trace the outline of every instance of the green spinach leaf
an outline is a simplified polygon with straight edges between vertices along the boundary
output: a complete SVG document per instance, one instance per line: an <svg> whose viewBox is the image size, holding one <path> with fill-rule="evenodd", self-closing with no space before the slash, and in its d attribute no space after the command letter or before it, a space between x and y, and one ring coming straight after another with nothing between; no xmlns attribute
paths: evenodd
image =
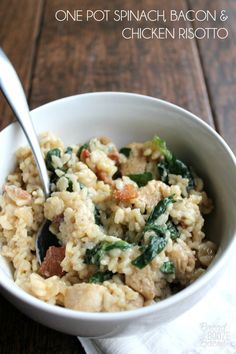
<svg viewBox="0 0 236 354"><path fill-rule="evenodd" d="M123 250L125 250L131 247L132 247L132 245L122 240L117 241L113 242L103 241L99 242L95 247L91 249L87 249L85 254L84 263L88 264L92 264L98 266L99 268L101 259L105 253L113 249L117 248Z"/></svg>
<svg viewBox="0 0 236 354"><path fill-rule="evenodd" d="M54 172L55 169L52 163L52 156L56 156L60 158L61 156L61 152L58 148L54 148L54 149L49 150L47 153L45 160L47 169L50 171Z"/></svg>
<svg viewBox="0 0 236 354"><path fill-rule="evenodd" d="M100 261L105 252L105 248L107 244L107 242L103 241L99 243L96 246L91 249L86 249L86 251L84 261L85 264L91 264L95 265L99 267L100 263Z"/></svg>
<svg viewBox="0 0 236 354"><path fill-rule="evenodd" d="M70 178L66 177L68 181L68 186L66 190L70 192L73 192L73 183Z"/></svg>
<svg viewBox="0 0 236 354"><path fill-rule="evenodd" d="M153 179L153 176L151 172L143 172L145 173L137 174L132 174L128 175L129 178L135 182L136 182L139 187L142 187L146 185L149 181Z"/></svg>
<svg viewBox="0 0 236 354"><path fill-rule="evenodd" d="M167 226L166 224L162 225L157 225L154 223L150 223L146 225L145 226L144 230L145 232L149 231L153 231L156 235L161 236L165 236L167 231Z"/></svg>
<svg viewBox="0 0 236 354"><path fill-rule="evenodd" d="M131 247L132 247L132 245L128 243L127 242L122 240L117 240L119 241L112 242L108 242L108 243L106 247L106 251L109 251L116 248L121 250L125 250Z"/></svg>
<svg viewBox="0 0 236 354"><path fill-rule="evenodd" d="M166 225L167 226L167 230L170 232L170 236L172 240L175 240L180 237L180 233L175 224L170 220L169 220Z"/></svg>
<svg viewBox="0 0 236 354"><path fill-rule="evenodd" d="M168 261L164 262L160 268L160 271L165 274L173 274L175 271L175 267L173 262L171 261Z"/></svg>
<svg viewBox="0 0 236 354"><path fill-rule="evenodd" d="M89 283L102 283L107 280L110 280L114 274L110 271L102 272L98 271L89 278Z"/></svg>
<svg viewBox="0 0 236 354"><path fill-rule="evenodd" d="M188 180L188 190L194 189L195 185L194 179L192 174L188 166L186 165L181 161L177 159L173 156L173 159L169 161L167 160L162 161L158 163L158 170L162 181L168 184L168 178L169 174L173 174L182 176L183 178L187 178Z"/></svg>
<svg viewBox="0 0 236 354"><path fill-rule="evenodd" d="M166 145L166 142L159 137L157 136L155 136L152 141L153 143L158 149L164 157L165 157L167 161L171 161L173 157L172 153L169 151Z"/></svg>
<svg viewBox="0 0 236 354"><path fill-rule="evenodd" d="M188 188L189 190L194 189L195 185L194 179L190 169L185 163L175 157L175 155L171 153L168 149L166 145L166 142L157 136L153 137L153 142L158 149L164 157L164 160L159 162L157 166L158 166L158 170L162 181L168 184L168 178L169 174L173 174L182 176L183 178L187 178L189 182L188 184Z"/></svg>
<svg viewBox="0 0 236 354"><path fill-rule="evenodd" d="M158 218L158 217L164 213L165 213L166 209L167 209L168 205L175 202L173 198L173 196L169 196L171 197L167 197L159 201L157 205L155 206L150 215L147 221L146 222L144 229L144 231L147 231L148 227L155 222Z"/></svg>
<svg viewBox="0 0 236 354"><path fill-rule="evenodd" d="M144 268L147 265L155 258L155 256L159 254L165 247L167 243L167 239L162 237L156 236L150 236L149 239L149 244L145 246L142 247L142 249L143 253L132 261L132 264L140 269Z"/></svg>
<svg viewBox="0 0 236 354"><path fill-rule="evenodd" d="M98 225L102 225L101 221L100 212L97 206L95 206L94 213L95 223Z"/></svg>
<svg viewBox="0 0 236 354"><path fill-rule="evenodd" d="M124 147L120 149L119 152L126 156L128 159L129 157L131 152L131 148L125 147Z"/></svg>
<svg viewBox="0 0 236 354"><path fill-rule="evenodd" d="M51 183L56 184L59 178L56 174L57 173L52 173L50 177L50 184L53 184Z"/></svg>

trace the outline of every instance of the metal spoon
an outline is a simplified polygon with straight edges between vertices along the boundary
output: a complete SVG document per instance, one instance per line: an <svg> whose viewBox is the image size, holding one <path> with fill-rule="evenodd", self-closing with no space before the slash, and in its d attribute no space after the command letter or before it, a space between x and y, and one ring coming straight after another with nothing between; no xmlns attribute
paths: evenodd
<svg viewBox="0 0 236 354"><path fill-rule="evenodd" d="M29 111L29 109L21 83L17 74L14 68L2 49L0 47L0 88L4 95L16 118L23 130L31 148L38 170L44 192L46 199L50 194L50 184L47 170L44 159L41 152L39 144L32 122ZM58 241L54 235L49 230L49 221L44 221L37 234L35 248L36 246L36 253L39 263L43 262L47 249L52 245L58 245Z"/></svg>

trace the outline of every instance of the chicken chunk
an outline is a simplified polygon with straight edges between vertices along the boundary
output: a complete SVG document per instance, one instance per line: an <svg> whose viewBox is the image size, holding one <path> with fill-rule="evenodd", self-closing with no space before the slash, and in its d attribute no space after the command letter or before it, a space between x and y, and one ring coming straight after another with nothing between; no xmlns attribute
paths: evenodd
<svg viewBox="0 0 236 354"><path fill-rule="evenodd" d="M142 155L143 144L134 143L127 146L132 149L129 157L126 162L122 163L120 167L120 170L123 176L131 174L136 174L145 172L147 161L146 163L146 158Z"/></svg>
<svg viewBox="0 0 236 354"><path fill-rule="evenodd" d="M152 300L155 296L155 286L153 273L149 265L142 269L140 269L133 267L134 269L133 273L129 275L126 275L125 279L125 283L134 290L141 294L147 300Z"/></svg>
<svg viewBox="0 0 236 354"><path fill-rule="evenodd" d="M25 190L24 190L21 188L14 185L5 185L4 188L4 190L10 199L18 206L23 206L28 205L31 203L32 199L31 195Z"/></svg>
<svg viewBox="0 0 236 354"><path fill-rule="evenodd" d="M104 282L103 285L82 283L74 285L66 290L64 303L65 307L76 310L80 311L93 312L114 312L121 311L138 308L143 306L143 297L139 293L134 291L126 285L116 284L108 282Z"/></svg>
<svg viewBox="0 0 236 354"><path fill-rule="evenodd" d="M189 280L194 272L196 259L195 258L195 251L190 248L184 241L179 238L176 241L173 245L170 251L167 250L166 254L174 264L175 265L175 269L176 279L178 279L179 280L181 284L186 284Z"/></svg>
<svg viewBox="0 0 236 354"><path fill-rule="evenodd" d="M103 311L108 312L115 312L119 311L130 310L142 307L144 303L144 301L143 296L126 285L121 284L117 284L106 282L104 284L106 287L106 291L104 294L104 300Z"/></svg>
<svg viewBox="0 0 236 354"><path fill-rule="evenodd" d="M66 307L75 310L79 311L94 312L101 312L103 307L103 299L106 288L102 285L82 283L80 284L76 284L66 290L64 303Z"/></svg>

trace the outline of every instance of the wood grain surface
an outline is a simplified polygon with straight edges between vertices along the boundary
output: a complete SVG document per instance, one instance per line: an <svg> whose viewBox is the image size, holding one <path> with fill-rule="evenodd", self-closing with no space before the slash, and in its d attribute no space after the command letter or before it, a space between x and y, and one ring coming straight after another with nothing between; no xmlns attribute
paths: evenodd
<svg viewBox="0 0 236 354"><path fill-rule="evenodd" d="M0 44L9 56L16 68L24 85L31 108L62 97L90 91L127 91L141 93L168 100L192 111L218 130L236 153L236 126L235 122L236 102L236 0L129 0L114 0L108 4L105 0L45 0L0 0ZM57 22L54 14L58 9L72 10L77 9L163 9L167 10L172 9L182 10L191 9L226 9L230 17L225 26L229 27L230 34L228 40L146 40L142 39L126 40L121 37L121 28L125 25L112 22L105 23L97 22ZM57 332L40 325L26 317L18 311L6 300L0 296L0 354L55 353L60 354L85 353L77 339ZM2 97L0 97L0 130L12 121L12 116ZM186 25L182 22L176 23L164 23L169 28ZM129 27L145 26L145 23L129 23ZM218 21L214 26L222 26ZM188 24L197 27L198 23ZM203 27L208 24L200 23Z"/></svg>
<svg viewBox="0 0 236 354"><path fill-rule="evenodd" d="M32 86L31 106L36 107L41 104L61 97L89 91L127 91L145 94L169 100L190 110L212 124L212 118L205 84L195 41L188 40L184 41L168 39L163 41L154 40L143 40L135 39L131 41L123 39L121 35L121 29L124 24L112 22L58 22L53 18L57 9L67 9L71 11L77 7L77 1L67 1L64 7L65 1L61 0L51 0L46 3L42 30L39 42L38 53ZM113 0L109 8L114 9L152 9L157 7L157 0L138 1L134 0L127 1ZM158 9L186 9L185 1L181 0L158 0ZM96 7L93 0L82 1L80 3L80 9L89 9L104 8L105 2L100 0L96 1ZM169 22L164 25L172 28L174 23ZM136 23L132 22L127 25L137 27ZM146 26L143 22L138 24L139 27ZM176 26L184 25L181 20Z"/></svg>
<svg viewBox="0 0 236 354"><path fill-rule="evenodd" d="M40 29L40 23L42 15L43 4L43 0L20 0L22 1L14 0L0 0L0 45L4 50L6 54L10 57L12 62L16 69L23 84L26 94L28 95L31 85L32 72L36 51L37 43L37 39ZM12 121L13 115L10 109L1 95L0 98L0 130Z"/></svg>
<svg viewBox="0 0 236 354"><path fill-rule="evenodd" d="M236 0L217 0L213 1L207 0L190 0L189 3L190 7L196 10L200 9L209 10L220 10L225 9L228 16L226 27L229 29L229 37L224 40L214 40L210 41L205 39L198 42L199 53L210 103L217 129L231 147L234 153L236 153ZM206 22L201 23L200 27L215 27L220 28L225 26L225 23L218 20L217 22L211 21L207 26ZM199 22L195 24L199 27Z"/></svg>

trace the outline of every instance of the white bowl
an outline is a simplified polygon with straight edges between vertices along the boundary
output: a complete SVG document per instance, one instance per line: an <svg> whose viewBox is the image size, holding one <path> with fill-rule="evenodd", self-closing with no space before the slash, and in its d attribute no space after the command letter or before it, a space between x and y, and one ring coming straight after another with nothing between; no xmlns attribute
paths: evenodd
<svg viewBox="0 0 236 354"><path fill-rule="evenodd" d="M150 97L126 93L113 93L105 92L79 95L62 99L42 106L32 111L32 115L37 132L52 131L63 139L67 144L83 142L94 136L108 135L120 147L131 141L145 141L157 134L167 141L170 148L182 159L191 164L206 183L207 189L214 200L215 208L214 212L207 222L207 237L217 242L219 247L216 257L206 273L188 287L177 294L154 305L130 311L118 313L88 313L74 311L45 303L24 292L13 282L11 268L4 258L0 257L0 283L1 291L7 299L23 312L35 320L47 326L66 333L87 337L99 337L130 334L145 331L175 318L190 308L203 297L219 277L235 246L234 237L236 229L235 205L236 195L235 183L236 179L236 166L235 157L221 137L205 123L189 112L169 103ZM0 187L4 184L5 178L14 166L14 153L19 146L26 145L26 141L22 132L17 124L12 124L0 133L0 158L1 164Z"/></svg>

